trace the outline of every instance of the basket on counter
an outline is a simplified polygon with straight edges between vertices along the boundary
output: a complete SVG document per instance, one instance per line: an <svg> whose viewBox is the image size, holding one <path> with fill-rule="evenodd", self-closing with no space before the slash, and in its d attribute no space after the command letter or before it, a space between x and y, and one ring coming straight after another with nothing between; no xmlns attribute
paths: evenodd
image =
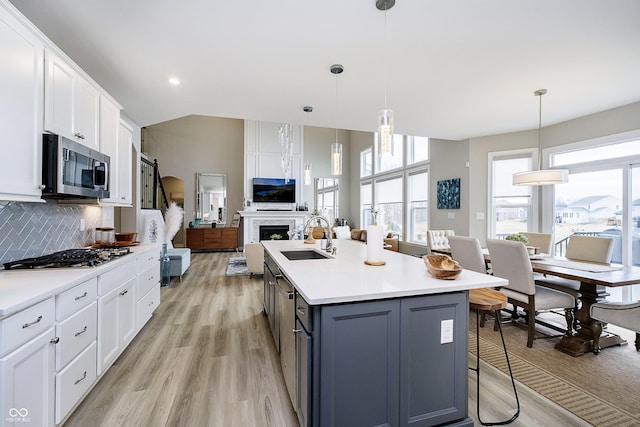
<svg viewBox="0 0 640 427"><path fill-rule="evenodd" d="M423 260L429 272L434 278L448 280L452 280L458 277L462 271L462 267L457 262L446 255L423 255Z"/></svg>

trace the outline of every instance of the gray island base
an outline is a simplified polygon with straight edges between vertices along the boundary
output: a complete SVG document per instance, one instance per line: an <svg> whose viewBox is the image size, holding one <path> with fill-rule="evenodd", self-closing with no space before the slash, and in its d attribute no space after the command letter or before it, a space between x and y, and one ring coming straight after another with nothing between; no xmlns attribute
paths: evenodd
<svg viewBox="0 0 640 427"><path fill-rule="evenodd" d="M286 384L301 426L474 426L468 415L467 355L468 351L468 289L504 285L503 279L466 271L454 281L432 279L421 259L385 250L385 266L365 265L366 247L362 243L340 240L337 255L328 259L288 260L280 251L315 249L315 245L305 245L300 241L265 241L264 307L281 359Z"/></svg>

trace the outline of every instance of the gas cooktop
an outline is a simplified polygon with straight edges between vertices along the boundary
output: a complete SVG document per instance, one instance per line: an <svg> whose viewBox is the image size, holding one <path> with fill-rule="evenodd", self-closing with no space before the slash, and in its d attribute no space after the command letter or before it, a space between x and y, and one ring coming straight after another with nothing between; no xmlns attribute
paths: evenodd
<svg viewBox="0 0 640 427"><path fill-rule="evenodd" d="M19 269L52 268L74 267L95 266L100 265L113 259L132 253L128 247L120 248L86 248L62 250L51 254L4 263L4 270Z"/></svg>

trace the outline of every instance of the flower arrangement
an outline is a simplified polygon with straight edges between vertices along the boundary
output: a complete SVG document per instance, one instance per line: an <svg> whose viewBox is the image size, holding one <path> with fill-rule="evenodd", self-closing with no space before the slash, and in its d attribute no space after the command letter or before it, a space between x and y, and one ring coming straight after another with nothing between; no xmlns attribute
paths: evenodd
<svg viewBox="0 0 640 427"><path fill-rule="evenodd" d="M528 243L528 238L525 236L519 233L515 233L517 234L511 234L505 237L505 240L517 241L526 244Z"/></svg>
<svg viewBox="0 0 640 427"><path fill-rule="evenodd" d="M372 206L371 211L371 213L373 221L373 225L375 226L379 224L377 224L378 215L380 214L380 210L377 208L373 208Z"/></svg>

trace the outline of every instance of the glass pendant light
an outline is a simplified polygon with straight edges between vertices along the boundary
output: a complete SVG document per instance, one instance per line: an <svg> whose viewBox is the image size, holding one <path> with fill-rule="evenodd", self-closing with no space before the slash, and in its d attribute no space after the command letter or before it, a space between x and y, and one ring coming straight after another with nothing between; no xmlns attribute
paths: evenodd
<svg viewBox="0 0 640 427"><path fill-rule="evenodd" d="M547 89L541 89L534 92L534 95L539 97L539 116L538 139L538 153L537 170L521 172L513 174L512 181L513 185L526 186L554 185L568 182L568 170L564 169L554 169L542 170L542 168L541 126L542 96L547 93Z"/></svg>
<svg viewBox="0 0 640 427"><path fill-rule="evenodd" d="M331 146L331 174L335 176L342 175L342 144L338 140L338 130L336 126L335 133L335 142ZM339 64L335 64L330 67L330 72L336 76L336 123L337 125L338 111L338 81L337 76L344 71L344 67Z"/></svg>
<svg viewBox="0 0 640 427"><path fill-rule="evenodd" d="M393 111L387 108L387 66L386 57L385 55L384 74L384 109L378 112L378 141L377 152L379 157L393 157L393 142L394 124ZM384 35L383 50L386 50L386 30L387 24L386 15L386 11L395 5L395 0L376 0L376 8L384 12Z"/></svg>
<svg viewBox="0 0 640 427"><path fill-rule="evenodd" d="M304 185L311 185L312 177L312 164L310 163L305 163L304 166Z"/></svg>

